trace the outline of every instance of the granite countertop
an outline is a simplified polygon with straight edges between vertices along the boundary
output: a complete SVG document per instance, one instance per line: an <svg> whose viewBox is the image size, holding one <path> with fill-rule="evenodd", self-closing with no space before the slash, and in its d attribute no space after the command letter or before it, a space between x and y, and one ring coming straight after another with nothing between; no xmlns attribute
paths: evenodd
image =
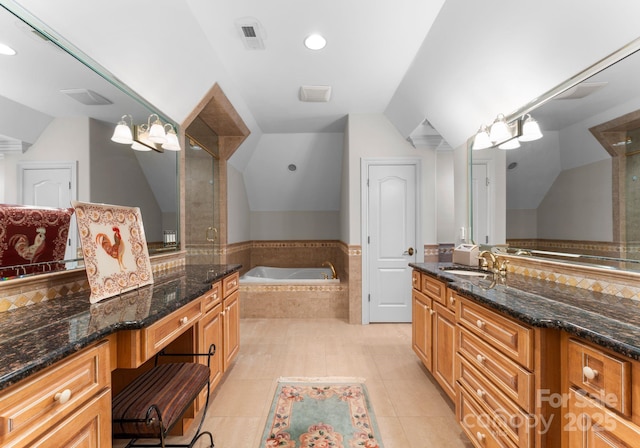
<svg viewBox="0 0 640 448"><path fill-rule="evenodd" d="M144 328L199 297L211 289L212 283L239 270L242 265L189 265L161 275L156 275L152 284L91 305L88 292L75 294L0 313L0 390L78 351L92 343L120 330Z"/></svg>
<svg viewBox="0 0 640 448"><path fill-rule="evenodd" d="M447 283L449 288L476 301L525 323L538 327L559 329L580 337L634 359L640 360L640 302L608 294L542 280L512 273L508 273L505 278L492 282L491 275L487 278L459 276L445 271L440 268L453 266L452 263L413 263L409 265L422 272L430 274Z"/></svg>

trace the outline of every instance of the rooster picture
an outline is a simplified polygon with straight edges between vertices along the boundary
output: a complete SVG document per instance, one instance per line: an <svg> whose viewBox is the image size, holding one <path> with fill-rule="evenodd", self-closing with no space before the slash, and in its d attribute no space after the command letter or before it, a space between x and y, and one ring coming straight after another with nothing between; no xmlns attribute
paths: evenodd
<svg viewBox="0 0 640 448"><path fill-rule="evenodd" d="M115 226L111 229L114 233L113 237L114 239L113 243L110 241L109 236L104 233L98 233L96 237L96 244L102 247L102 248L110 257L117 259L121 271L125 271L125 267L122 260L124 253L125 249L125 245L121 238L120 229Z"/></svg>
<svg viewBox="0 0 640 448"><path fill-rule="evenodd" d="M33 244L29 245L29 240L27 236L23 234L14 234L9 240L9 245L14 247L16 251L22 258L31 263L35 263L46 247L45 243L46 237L46 232L44 227L37 228L37 229Z"/></svg>

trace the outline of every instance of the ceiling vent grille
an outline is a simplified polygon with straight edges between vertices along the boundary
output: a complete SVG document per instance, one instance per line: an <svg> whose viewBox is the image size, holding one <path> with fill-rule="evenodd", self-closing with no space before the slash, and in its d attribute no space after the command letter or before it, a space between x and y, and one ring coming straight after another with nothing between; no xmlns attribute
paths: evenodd
<svg viewBox="0 0 640 448"><path fill-rule="evenodd" d="M110 100L91 90L85 89L64 89L60 91L77 101L85 105L105 105L114 104Z"/></svg>
<svg viewBox="0 0 640 448"><path fill-rule="evenodd" d="M300 101L307 102L329 102L331 95L331 86L300 86Z"/></svg>
<svg viewBox="0 0 640 448"><path fill-rule="evenodd" d="M236 23L240 36L245 46L249 50L264 50L265 48L264 41L265 35L259 22L255 20L245 20L247 19L236 22Z"/></svg>

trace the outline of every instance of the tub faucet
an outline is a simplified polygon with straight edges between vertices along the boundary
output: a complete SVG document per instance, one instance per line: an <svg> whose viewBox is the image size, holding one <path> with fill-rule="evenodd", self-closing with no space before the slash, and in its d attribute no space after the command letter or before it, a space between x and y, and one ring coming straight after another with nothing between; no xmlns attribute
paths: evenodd
<svg viewBox="0 0 640 448"><path fill-rule="evenodd" d="M330 268L332 273L332 279L337 279L338 277L335 268L331 262L330 261L326 261L322 263L322 266L325 267L325 266Z"/></svg>

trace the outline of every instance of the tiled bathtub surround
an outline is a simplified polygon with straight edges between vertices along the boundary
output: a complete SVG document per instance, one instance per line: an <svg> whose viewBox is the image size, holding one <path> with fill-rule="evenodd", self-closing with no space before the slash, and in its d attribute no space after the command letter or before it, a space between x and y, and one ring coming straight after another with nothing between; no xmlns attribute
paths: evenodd
<svg viewBox="0 0 640 448"><path fill-rule="evenodd" d="M337 318L346 319L348 315L348 288L345 284L309 285L267 285L263 284L245 285L240 284L241 297L240 308L241 318Z"/></svg>

